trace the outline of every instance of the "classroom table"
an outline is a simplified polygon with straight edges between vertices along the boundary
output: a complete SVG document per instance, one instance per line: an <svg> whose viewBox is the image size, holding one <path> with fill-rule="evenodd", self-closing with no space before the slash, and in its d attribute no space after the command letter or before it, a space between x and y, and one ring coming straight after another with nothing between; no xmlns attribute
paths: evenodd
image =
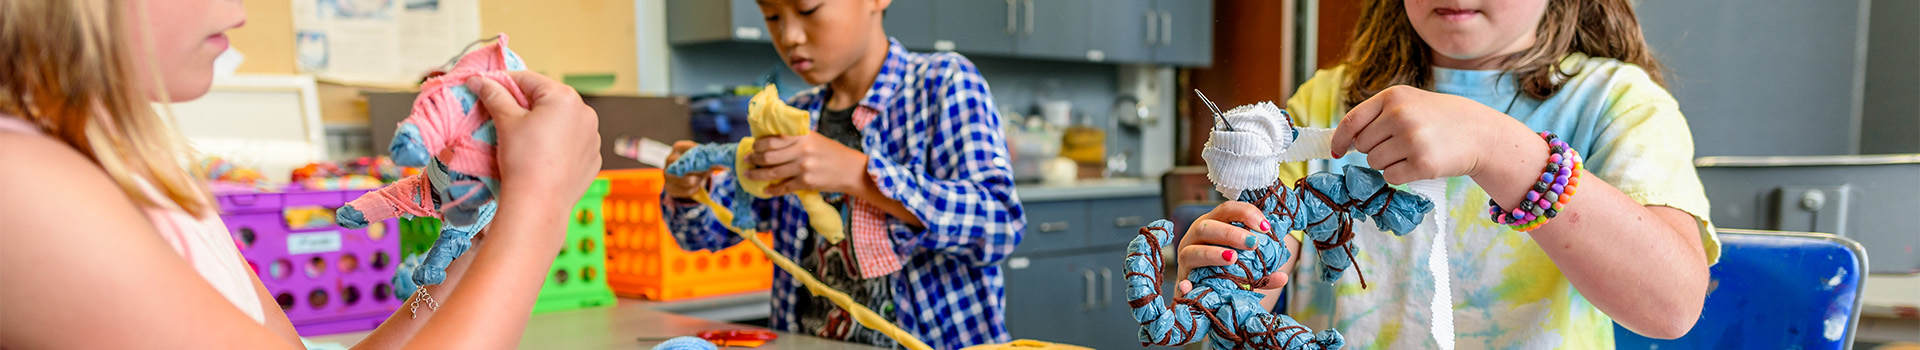
<svg viewBox="0 0 1920 350"><path fill-rule="evenodd" d="M520 343L520 348L535 349L648 349L661 341L637 341L643 337L652 338L691 335L700 331L738 329L764 329L759 327L721 322L686 316L660 310L665 306L670 309L675 304L620 298L616 307L549 312L532 315ZM778 339L755 349L774 350L819 349L882 349L875 347L787 333L781 333ZM357 343L369 333L364 331L312 337L308 339L318 342L335 342L346 345ZM723 299L746 299L757 297L760 303L765 303L765 292L745 294Z"/></svg>

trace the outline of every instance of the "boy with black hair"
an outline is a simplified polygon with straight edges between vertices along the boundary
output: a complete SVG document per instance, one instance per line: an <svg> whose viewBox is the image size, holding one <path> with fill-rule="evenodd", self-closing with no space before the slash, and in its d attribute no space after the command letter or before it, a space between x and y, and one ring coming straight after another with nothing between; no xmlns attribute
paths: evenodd
<svg viewBox="0 0 1920 350"><path fill-rule="evenodd" d="M794 72L817 88L799 93L788 102L814 114L813 134L758 139L748 160L759 167L742 174L695 174L667 180L665 208L673 234L683 248L720 250L741 241L706 210L686 199L703 190L724 206L736 199L725 196L736 176L774 182L767 191L776 197L801 189L838 194L828 200L842 211L848 230L845 240L833 244L810 232L806 215L796 199L781 196L761 201L762 230L774 234L774 250L795 260L823 282L845 292L935 348L950 349L1011 340L1004 326L1004 280L997 264L1012 252L1024 231L1024 214L1017 199L999 118L987 86L971 62L956 53L911 53L885 35L882 20L891 0L759 0L759 5L779 55ZM896 344L878 332L857 325L845 311L800 287L786 272L775 269L771 329L888 347ZM694 143L676 143L673 159Z"/></svg>

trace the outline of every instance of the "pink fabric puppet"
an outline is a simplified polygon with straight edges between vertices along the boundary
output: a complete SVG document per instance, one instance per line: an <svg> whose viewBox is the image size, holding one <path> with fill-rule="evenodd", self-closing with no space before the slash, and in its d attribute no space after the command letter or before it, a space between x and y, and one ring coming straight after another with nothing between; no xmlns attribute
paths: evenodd
<svg viewBox="0 0 1920 350"><path fill-rule="evenodd" d="M336 224L350 228L364 227L367 223L401 216L442 218L441 236L423 257L407 260L397 271L394 282L396 296L404 298L418 286L438 284L444 280L446 266L470 247L472 236L489 224L497 208L494 196L498 189L497 170L494 154L495 135L491 115L480 105L477 96L464 86L467 79L477 76L501 83L521 107L528 107L530 102L506 72L527 69L519 56L506 48L507 36L501 33L497 42L467 54L443 75L430 78L423 83L410 115L400 123L390 147L393 162L402 166L424 168L423 172L356 199L336 212Z"/></svg>

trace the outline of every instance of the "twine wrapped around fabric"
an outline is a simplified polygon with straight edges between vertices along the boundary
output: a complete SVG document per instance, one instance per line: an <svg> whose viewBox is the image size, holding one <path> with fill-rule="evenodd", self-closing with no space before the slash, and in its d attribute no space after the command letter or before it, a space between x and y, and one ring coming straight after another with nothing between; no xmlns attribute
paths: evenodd
<svg viewBox="0 0 1920 350"><path fill-rule="evenodd" d="M413 287L439 284L445 280L447 266L471 247L471 238L489 224L499 206L495 200L499 187L494 149L496 136L491 115L480 104L478 97L464 85L469 78L479 77L501 83L521 107L529 107L531 103L506 71L526 71L526 66L519 56L506 48L507 38L503 33L495 43L464 55L446 74L427 79L421 86L410 115L399 124L389 150L395 165L425 169L424 173L402 179L393 184L362 196L336 211L335 224L348 228L361 228L372 222L398 217L436 217L444 221L440 235L421 261L406 273L395 274L394 293L403 299L414 292Z"/></svg>
<svg viewBox="0 0 1920 350"><path fill-rule="evenodd" d="M1250 236L1247 250L1235 250L1230 265L1193 268L1185 277L1194 287L1186 294L1163 299L1158 288L1163 284L1159 271L1164 265L1161 248L1173 243L1172 222L1160 220L1147 225L1129 245L1126 259L1129 303L1141 328L1139 337L1143 345L1183 346L1208 336L1214 349L1268 349L1309 350L1342 348L1346 340L1335 330L1312 331L1287 315L1271 314L1260 302L1264 296L1254 290L1267 288L1267 276L1278 272L1291 256L1283 241L1288 232L1301 230L1317 252L1321 281L1331 283L1353 268L1365 288L1365 275L1355 268L1351 245L1355 219L1371 221L1381 230L1402 236L1418 227L1435 205L1427 197L1388 186L1379 170L1347 165L1343 173L1317 172L1297 181L1290 187L1277 180L1280 163L1325 158L1329 154L1331 130L1293 127L1289 114L1268 102L1241 107L1217 116L1217 123L1203 152L1209 168L1209 177L1224 196L1255 205L1273 228ZM1246 222L1232 225L1248 229Z"/></svg>

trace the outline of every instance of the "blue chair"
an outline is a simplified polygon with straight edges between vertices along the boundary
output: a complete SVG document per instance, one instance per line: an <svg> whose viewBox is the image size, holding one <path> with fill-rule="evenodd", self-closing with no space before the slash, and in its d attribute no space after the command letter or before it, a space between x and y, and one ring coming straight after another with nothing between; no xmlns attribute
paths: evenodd
<svg viewBox="0 0 1920 350"><path fill-rule="evenodd" d="M1718 263L1710 268L1711 281L1700 319L1685 336L1671 341L1646 338L1615 324L1616 348L1624 349L1850 349L1860 311L1860 288L1868 264L1863 247L1853 240L1828 234L1721 229L1722 254Z"/></svg>

